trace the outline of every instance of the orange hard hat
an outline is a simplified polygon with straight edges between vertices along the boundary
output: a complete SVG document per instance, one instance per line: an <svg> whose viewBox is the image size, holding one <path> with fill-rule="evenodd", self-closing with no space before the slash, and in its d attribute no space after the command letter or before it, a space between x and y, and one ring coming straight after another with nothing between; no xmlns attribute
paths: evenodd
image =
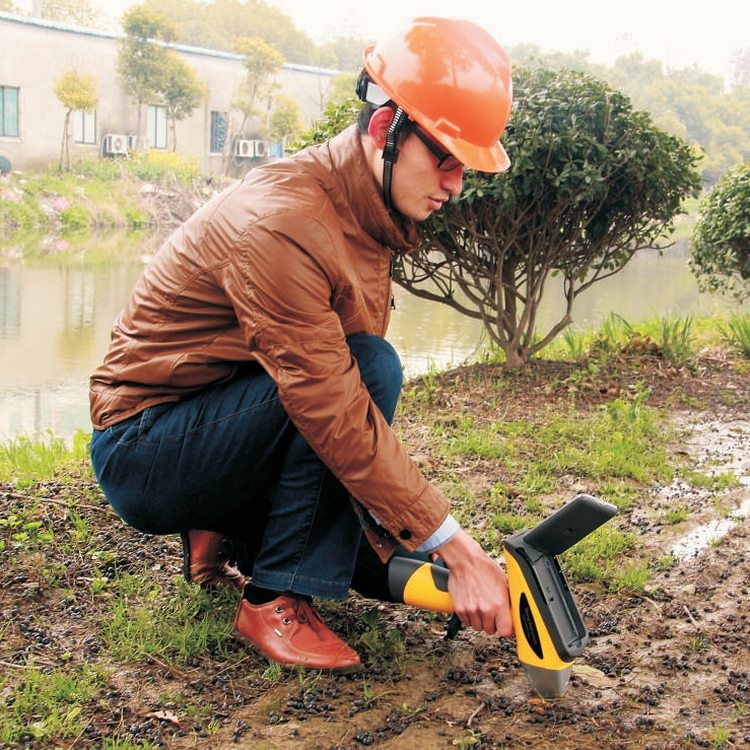
<svg viewBox="0 0 750 750"><path fill-rule="evenodd" d="M367 47L364 52L365 69L374 83L426 131L467 167L484 172L502 172L509 167L511 161L499 141L509 119L512 103L511 65L506 53L492 36L474 23L464 20L430 17L421 17L413 20L406 29L383 42Z"/></svg>

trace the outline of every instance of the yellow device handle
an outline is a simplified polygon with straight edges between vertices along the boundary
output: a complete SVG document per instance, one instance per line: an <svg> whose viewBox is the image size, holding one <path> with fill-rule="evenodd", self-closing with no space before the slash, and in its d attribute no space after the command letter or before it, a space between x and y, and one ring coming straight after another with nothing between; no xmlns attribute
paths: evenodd
<svg viewBox="0 0 750 750"><path fill-rule="evenodd" d="M430 609L436 612L445 612L450 613L454 611L453 602L448 591L448 570L429 563L420 563L413 560L399 560L398 563L402 563L402 570L395 570L394 585L404 588L397 597L406 604L423 609Z"/></svg>

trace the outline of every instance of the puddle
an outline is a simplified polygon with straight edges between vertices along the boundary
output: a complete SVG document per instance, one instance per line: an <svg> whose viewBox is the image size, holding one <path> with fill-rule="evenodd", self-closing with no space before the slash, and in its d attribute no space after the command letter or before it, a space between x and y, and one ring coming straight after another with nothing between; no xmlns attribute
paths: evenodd
<svg viewBox="0 0 750 750"><path fill-rule="evenodd" d="M697 557L702 551L722 538L750 515L750 424L746 421L732 421L708 420L699 424L685 425L691 434L687 435L684 447L687 454L692 460L694 468L702 473L715 475L731 473L736 477L743 489L734 492L735 501L739 495L739 503L736 508L720 517L715 517L693 528L671 544L668 551L680 561ZM704 511L711 511L715 514L721 506L716 493L683 486L683 492L679 492L675 486L670 488L671 502L680 499L685 501L694 509L702 504Z"/></svg>
<svg viewBox="0 0 750 750"><path fill-rule="evenodd" d="M726 517L715 519L692 530L673 544L669 551L677 560L685 560L697 557L700 552L723 537L750 515L750 496L735 510Z"/></svg>

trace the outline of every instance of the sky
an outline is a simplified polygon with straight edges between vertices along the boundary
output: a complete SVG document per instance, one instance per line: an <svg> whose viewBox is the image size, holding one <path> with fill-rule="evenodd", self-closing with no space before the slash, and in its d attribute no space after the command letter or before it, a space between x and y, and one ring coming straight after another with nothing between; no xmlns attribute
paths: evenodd
<svg viewBox="0 0 750 750"><path fill-rule="evenodd" d="M679 68L697 64L708 72L728 76L733 53L750 47L750 4L745 0L632 0L618 4L599 0L519 0L515 3L486 0L379 0L372 2L337 0L269 0L269 4L278 7L318 42L327 35L351 31L365 38L381 38L418 15L434 15L466 18L481 25L503 45L511 46L523 43L536 43L545 51L571 52L585 49L596 62L611 63L618 55L640 50L646 57L661 60L668 68ZM320 12L323 7L329 7L331 12Z"/></svg>
<svg viewBox="0 0 750 750"><path fill-rule="evenodd" d="M750 48L750 2L743 0L633 0L614 4L601 0L520 0L502 3L485 0L265 0L268 4L278 8L315 41L321 43L340 34L370 39L383 38L418 15L434 15L465 18L483 26L504 46L526 43L535 43L545 52L588 51L595 62L610 64L621 54L641 52L649 59L661 60L666 68L682 68L696 64L705 71L729 78L733 56L737 51ZM103 16L115 22L135 0L90 0L92 7L101 9ZM25 12L32 9L34 0L14 0Z"/></svg>

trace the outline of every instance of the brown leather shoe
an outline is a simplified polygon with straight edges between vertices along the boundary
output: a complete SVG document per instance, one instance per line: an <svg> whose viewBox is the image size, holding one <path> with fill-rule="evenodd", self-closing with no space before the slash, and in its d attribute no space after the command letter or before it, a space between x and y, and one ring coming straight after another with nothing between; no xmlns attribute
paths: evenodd
<svg viewBox="0 0 750 750"><path fill-rule="evenodd" d="M330 670L337 673L357 672L362 666L357 653L327 628L317 610L308 598L285 594L265 604L254 605L244 598L240 601L235 620L235 635L237 639L258 649L266 658L285 664L298 665L311 669Z"/></svg>
<svg viewBox="0 0 750 750"><path fill-rule="evenodd" d="M229 586L243 592L246 579L237 568L230 565L231 553L230 545L224 535L215 532L203 530L192 530L182 534L183 550L183 575L187 581L197 583L204 587Z"/></svg>

